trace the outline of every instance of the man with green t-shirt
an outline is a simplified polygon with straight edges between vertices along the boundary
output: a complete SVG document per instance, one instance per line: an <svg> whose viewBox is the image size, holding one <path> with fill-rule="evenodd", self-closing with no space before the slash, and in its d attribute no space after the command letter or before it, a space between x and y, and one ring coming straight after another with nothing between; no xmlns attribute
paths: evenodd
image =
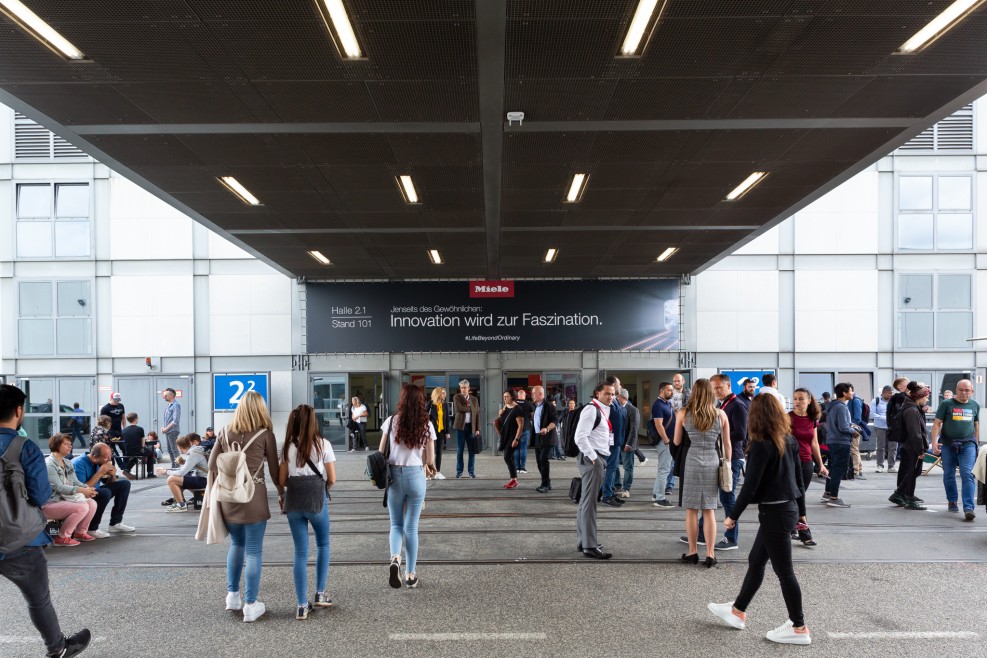
<svg viewBox="0 0 987 658"><path fill-rule="evenodd" d="M933 454L941 455L944 474L944 486L950 512L959 512L957 501L956 468L960 469L963 508L966 522L975 520L974 501L976 486L972 471L976 461L979 435L979 403L971 399L973 388L971 381L963 379L957 383L956 392L953 398L941 401L932 427L931 446Z"/></svg>

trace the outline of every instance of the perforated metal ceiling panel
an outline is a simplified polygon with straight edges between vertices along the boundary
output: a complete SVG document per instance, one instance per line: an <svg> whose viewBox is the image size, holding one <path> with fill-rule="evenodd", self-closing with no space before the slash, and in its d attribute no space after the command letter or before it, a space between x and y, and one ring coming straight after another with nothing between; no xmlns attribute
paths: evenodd
<svg viewBox="0 0 987 658"><path fill-rule="evenodd" d="M315 0L138 0L133 2L25 0L30 7L84 51L91 62L70 64L49 52L6 18L0 19L0 98L287 273L316 278L661 276L697 272L987 89L987 11L983 7L923 52L908 57L892 54L908 37L949 4L949 0L669 0L640 57L617 57L638 0L343 0L365 57L344 61L329 35ZM216 182L224 175L234 176L261 199L262 206L246 206ZM755 169L771 175L737 203L722 201L731 189ZM575 172L590 175L578 203L564 201ZM397 176L412 175L420 202L408 205L397 184ZM319 266L305 252L315 247L331 258L332 267ZM654 260L668 245L681 248L666 264ZM507 111L524 111L524 124L506 125ZM432 266L426 250L439 249L446 264ZM541 262L548 246L561 250L552 265Z"/></svg>

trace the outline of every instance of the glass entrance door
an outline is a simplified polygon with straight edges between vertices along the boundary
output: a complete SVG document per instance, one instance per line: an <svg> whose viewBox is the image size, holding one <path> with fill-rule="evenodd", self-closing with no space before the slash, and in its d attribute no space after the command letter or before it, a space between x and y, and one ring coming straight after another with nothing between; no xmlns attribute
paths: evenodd
<svg viewBox="0 0 987 658"><path fill-rule="evenodd" d="M376 446L379 442L379 431L382 421L389 413L384 374L380 372L365 373L316 374L310 377L310 386L312 405L315 409L323 437L327 439L336 447L350 449L350 430L348 425L351 418L352 399L356 397L367 407L368 413L366 428L368 446Z"/></svg>

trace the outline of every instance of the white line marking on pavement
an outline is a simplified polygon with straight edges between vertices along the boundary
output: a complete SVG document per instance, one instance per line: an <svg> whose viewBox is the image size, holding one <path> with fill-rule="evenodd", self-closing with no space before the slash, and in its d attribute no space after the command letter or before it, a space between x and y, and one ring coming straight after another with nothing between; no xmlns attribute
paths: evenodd
<svg viewBox="0 0 987 658"><path fill-rule="evenodd" d="M898 631L894 632L828 632L827 634L830 639L941 639L958 639L967 640L979 638L979 634L975 632L918 631L919 632Z"/></svg>
<svg viewBox="0 0 987 658"><path fill-rule="evenodd" d="M411 641L415 640L428 641L534 641L547 640L547 634L543 633L477 633L391 633L388 638L393 641Z"/></svg>

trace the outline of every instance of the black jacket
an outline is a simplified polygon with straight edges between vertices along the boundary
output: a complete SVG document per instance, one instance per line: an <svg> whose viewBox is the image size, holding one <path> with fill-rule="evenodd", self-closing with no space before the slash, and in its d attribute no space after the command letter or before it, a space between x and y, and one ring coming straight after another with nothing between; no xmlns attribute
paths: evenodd
<svg viewBox="0 0 987 658"><path fill-rule="evenodd" d="M451 403L447 402L443 404L445 408L444 429L444 433L451 435L453 422L452 409ZM427 408L430 421L438 437L439 434L437 425L438 419L438 408L431 402L429 402Z"/></svg>
<svg viewBox="0 0 987 658"><path fill-rule="evenodd" d="M746 472L744 483L729 516L736 521L750 503L785 501L797 501L800 516L805 516L804 486L798 451L797 441L790 435L785 438L785 450L781 456L772 441L751 441L747 457Z"/></svg>
<svg viewBox="0 0 987 658"><path fill-rule="evenodd" d="M536 446L542 448L555 446L559 444L558 431L558 426L559 422L555 404L546 398L543 404L542 414L540 420L542 429L553 423L556 425L556 429L551 429L544 435L536 434L534 438ZM538 406L532 403L532 408L536 409ZM534 431L533 418L532 414L532 431Z"/></svg>
<svg viewBox="0 0 987 658"><path fill-rule="evenodd" d="M741 397L731 394L721 407L727 417L729 423L732 454L732 460L744 459L744 451L746 446L749 409L743 402Z"/></svg>
<svg viewBox="0 0 987 658"><path fill-rule="evenodd" d="M900 445L914 455L921 455L929 446L928 430L925 423L925 415L912 399L905 396L900 409L901 440Z"/></svg>

